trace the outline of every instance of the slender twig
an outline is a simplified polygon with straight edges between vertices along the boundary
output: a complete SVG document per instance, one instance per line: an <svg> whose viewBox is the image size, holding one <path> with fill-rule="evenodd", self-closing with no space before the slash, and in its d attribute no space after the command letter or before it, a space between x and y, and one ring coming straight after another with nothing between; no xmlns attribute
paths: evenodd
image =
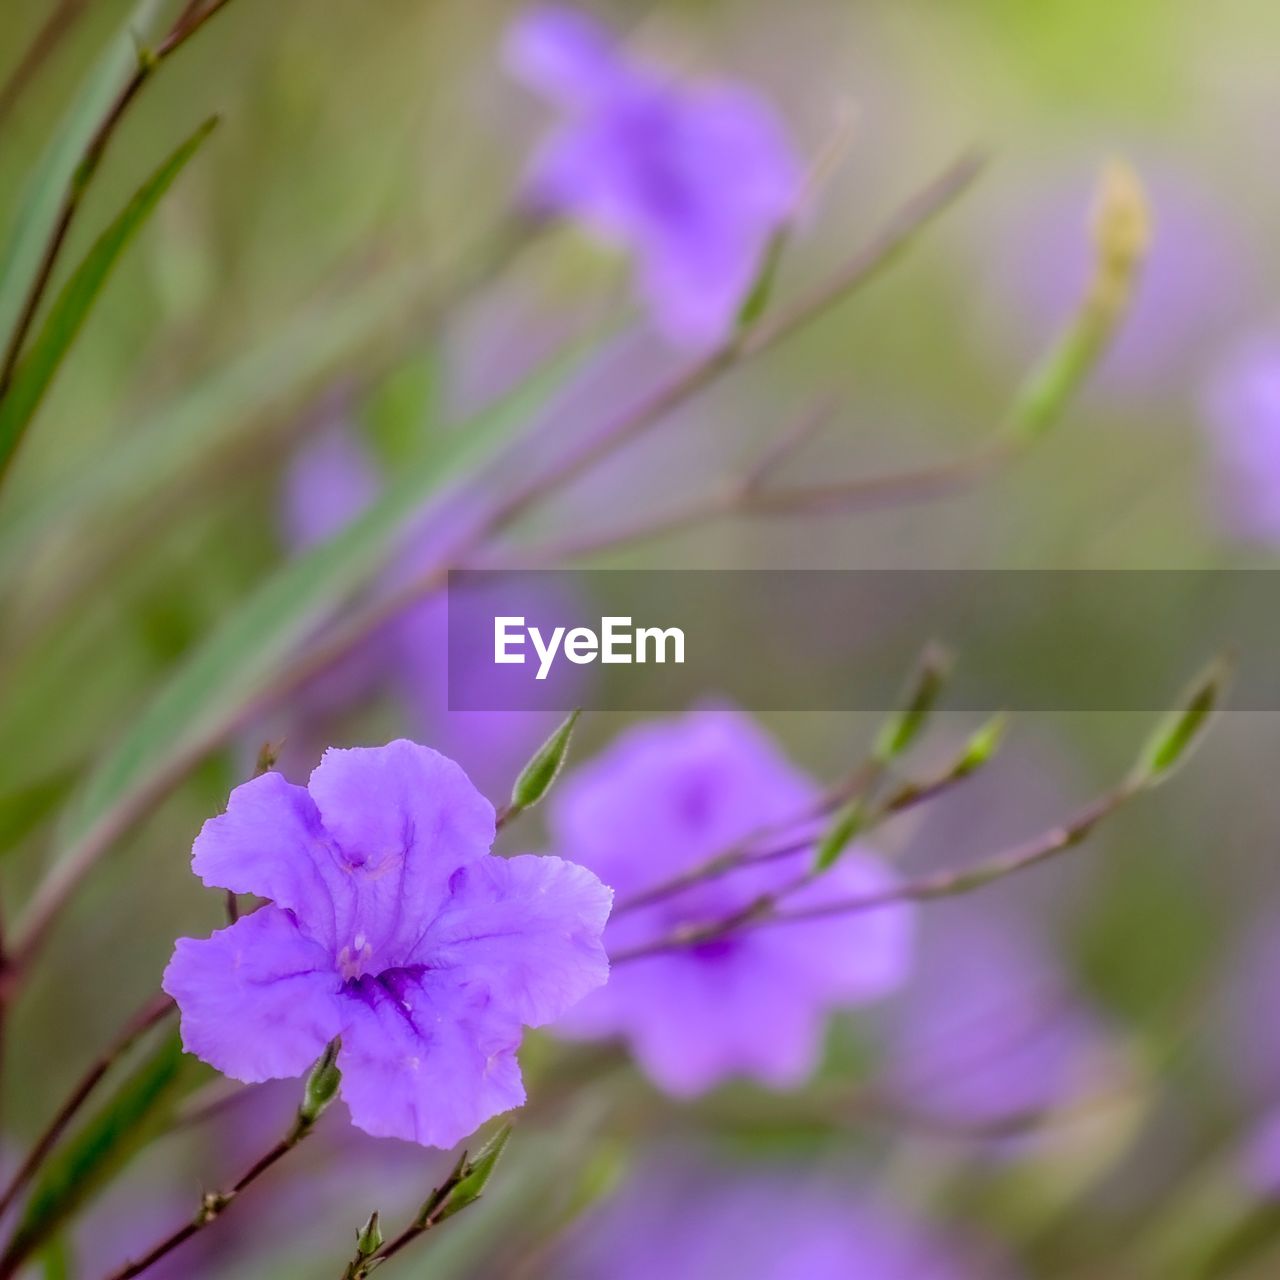
<svg viewBox="0 0 1280 1280"><path fill-rule="evenodd" d="M664 901L700 884L726 876L739 870L789 858L814 849L821 832L819 827L799 831L773 843L761 843L761 833L704 860L681 874L620 900L612 909L611 918ZM891 791L867 816L862 834L873 832L889 819L937 798L972 775L962 761L921 782L903 782ZM842 804L867 793L875 781L873 767L869 763L862 766L845 782L827 792L819 803L786 824L781 829L796 828L815 822Z"/></svg>
<svg viewBox="0 0 1280 1280"><path fill-rule="evenodd" d="M10 982L16 981L47 936L48 930L85 875L110 848L157 801L170 791L211 749L337 661L409 605L443 585L451 564L463 563L522 516L701 392L744 358L770 350L826 312L901 256L921 232L973 184L984 165L980 157L969 155L955 163L904 204L872 239L823 285L721 349L680 372L563 459L518 488L488 514L462 548L385 601L367 606L290 664L269 690L229 704L210 726L171 753L164 767L127 795L66 850L39 885L15 929Z"/></svg>
<svg viewBox="0 0 1280 1280"><path fill-rule="evenodd" d="M1143 787L1126 782L1101 796L1068 821L1025 842L966 869L931 874L898 883L883 890L790 910L779 909L787 894L812 881L807 875L778 893L764 895L733 914L714 921L677 930L667 936L610 955L612 965L677 951L715 940L743 929L787 924L834 916L855 914L897 904L959 896L1038 865L1083 842L1104 821L1140 792Z"/></svg>
<svg viewBox="0 0 1280 1280"><path fill-rule="evenodd" d="M189 5L155 49L141 51L134 70L109 107L89 140L64 197L48 241L0 363L0 398L5 395L11 384L27 338L83 199L117 129L132 103L163 62L181 47L228 4L230 0L212 0L204 9Z"/></svg>
<svg viewBox="0 0 1280 1280"><path fill-rule="evenodd" d="M164 1238L142 1257L112 1272L106 1280L129 1280L147 1271L217 1219L251 1185L301 1143L313 1129L319 1117L330 1103L338 1086L339 1077L334 1064L338 1050L338 1041L329 1045L309 1076L303 1103L299 1106L289 1130L236 1180L227 1191L206 1192L194 1217Z"/></svg>
<svg viewBox="0 0 1280 1280"><path fill-rule="evenodd" d="M171 998L158 992L132 1016L115 1039L94 1062L37 1140L0 1197L0 1215L7 1211L21 1191L31 1180L70 1123L110 1069L142 1035L169 1016L176 1008Z"/></svg>
<svg viewBox="0 0 1280 1280"><path fill-rule="evenodd" d="M220 1216L235 1198L297 1146L308 1130L297 1131L296 1127L281 1139L252 1165L233 1185L228 1191L206 1193L196 1216L155 1245L147 1254L112 1273L106 1280L129 1280L146 1272L154 1265L173 1252Z"/></svg>
<svg viewBox="0 0 1280 1280"><path fill-rule="evenodd" d="M430 1194L408 1226L391 1240L353 1258L344 1269L342 1280L366 1280L371 1272L447 1219L477 1203L510 1135L511 1125L506 1125L472 1158L467 1150L463 1150L448 1176Z"/></svg>
<svg viewBox="0 0 1280 1280"><path fill-rule="evenodd" d="M10 74L0 91L0 126L7 119L19 99L87 7L87 0L59 0L37 32L26 52Z"/></svg>

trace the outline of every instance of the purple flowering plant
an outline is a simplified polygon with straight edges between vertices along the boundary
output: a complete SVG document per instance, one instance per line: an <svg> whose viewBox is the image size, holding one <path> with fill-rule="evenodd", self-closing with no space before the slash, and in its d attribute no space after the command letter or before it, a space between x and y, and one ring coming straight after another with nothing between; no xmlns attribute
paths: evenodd
<svg viewBox="0 0 1280 1280"><path fill-rule="evenodd" d="M356 1125L372 1134L449 1148L493 1116L525 1101L516 1056L522 1027L548 1024L608 977L608 962L600 939L612 894L591 872L559 858L493 857L494 811L456 764L430 749L402 740L378 749L329 750L304 789L271 771L235 789L225 814L208 821L194 845L193 869L206 885L270 898L270 903L205 940L180 939L162 984L181 1009L183 1047L227 1075L248 1083L304 1073L336 1037L342 1094Z"/></svg>
<svg viewBox="0 0 1280 1280"><path fill-rule="evenodd" d="M605 754L564 781L551 799L550 834L555 851L596 871L613 886L623 909L606 932L606 943L615 951L636 947L694 921L733 916L757 899L792 882L812 850L812 839L799 842L791 855L746 867L734 875L692 883L675 893L648 901L645 894L765 828L789 824L814 806L820 793L743 714L708 709L671 722L642 725L622 736ZM777 1088L796 1087L817 1069L828 1012L884 997L902 983L910 968L912 908L898 904L849 920L836 918L793 929L747 931L636 959L556 1025L570 1035L625 1038L642 1069L663 1089L677 1096L696 1095L733 1076L745 1075ZM790 897L800 907L890 889L898 878L871 850L853 849L829 873Z"/></svg>
<svg viewBox="0 0 1280 1280"><path fill-rule="evenodd" d="M7 878L0 942L0 1060L26 1055L0 1195L0 1280L83 1261L117 1280L157 1273L243 1277L276 1266L277 1231L252 1214L258 1181L288 1175L302 1229L286 1232L290 1271L363 1280L481 1198L518 1123L503 1173L532 1196L522 1209L494 1202L470 1273L828 1275L920 1280L975 1274L949 1223L966 1165L911 1144L910 1123L945 1123L975 1153L992 1121L1053 1122L1104 1026L1084 1000L1044 1025L1044 999L1009 978L1039 952L982 923L920 997L917 946L935 899L963 898L1075 849L1120 810L1165 781L1198 742L1227 678L1213 667L1159 725L1131 770L1089 805L991 857L922 874L898 857L891 827L993 764L1004 720L988 720L940 750L930 736L946 673L926 660L858 760L841 758L822 782L746 712L715 705L626 726L564 772L577 714L556 730L518 711L464 717L449 710L444 576L453 568L568 564L732 517L844 515L957 494L1021 458L1056 424L1121 327L1150 237L1142 183L1122 164L1106 169L1079 293L995 432L960 457L892 473L783 480L825 415L805 406L727 481L672 508L641 491L639 521L612 525L615 492L592 491L601 467L719 382L821 318L904 253L979 176L983 162L967 155L917 191L815 283L779 303L809 163L764 95L729 78L678 76L581 8L535 7L486 40L487 64L551 106L519 191L479 245L450 245L426 283L399 261L350 307L330 302L235 367L102 465L63 479L52 521L37 485L0 516L0 567L14 570L18 657L17 729L0 728L7 759L56 764L55 777L0 793L0 833L19 846L48 828L54 855ZM38 411L122 253L204 149L213 120L168 152L113 215L97 177L157 75L232 3L140 1L54 137L0 259L0 508L35 476L58 474L58 440ZM645 319L627 336L643 347L651 328L683 354L624 389L594 331L466 424L427 423L392 462L374 465L363 428L401 394L404 369L488 283L548 258L546 215L564 218L629 255ZM717 1140L761 1137L780 1121L795 1140L857 1138L887 1168L939 1167L910 1214L866 1178L733 1177L715 1162L618 1199L558 1273L558 1237L610 1194L613 1156L671 1125ZM1209 404L1218 462L1250 531L1271 537L1274 351L1230 368ZM12 1006L71 971L150 994L56 1099L44 1096L89 1031L48 1044ZM143 1212L94 1246L92 1201L129 1204L131 1161L144 1155L174 1187L200 1186L188 1215L150 1247ZM402 1202L367 1205L344 1160L351 1127L414 1160L460 1146ZM156 306L181 319L195 279L236 298L237 270L191 271L182 216L157 227ZM283 458L278 516L286 552L245 577L263 501L256 477ZM601 376L582 433L559 431L551 393L585 369ZM78 15L63 4L0 95L1 118ZM266 1082L291 1080L292 1116L268 1144L244 1103ZM252 779L237 784L236 745L281 723L293 740L285 770L271 745ZM132 844L128 909L91 895L108 854ZM291 1157L338 1099L351 1117L310 1167ZM237 1177L218 1167L211 1136L260 1152ZM143 571L112 579L113 519ZM471 198L432 165L458 224L474 222ZM209 522L197 510L233 472L237 495ZM921 1058L947 1076L935 1090L914 1088ZM996 1060L977 1082L953 1064L990 1053ZM1004 1221L1015 1253L1031 1216L1018 1210ZM866 1040L890 1088L848 1046ZM215 1223L243 1200L236 1241ZM181 324L166 355L201 346ZM194 877L171 875L188 845ZM505 806L485 797L516 775ZM380 243L355 274L376 274Z"/></svg>
<svg viewBox="0 0 1280 1280"><path fill-rule="evenodd" d="M604 239L624 246L635 257L639 291L658 328L673 342L695 347L712 346L726 338L755 278L768 242L797 209L802 169L771 106L749 89L730 84L680 85L668 73L627 54L585 13L565 7L540 7L522 14L509 31L504 55L511 73L554 105L564 118L533 158L526 196L535 209L571 216Z"/></svg>

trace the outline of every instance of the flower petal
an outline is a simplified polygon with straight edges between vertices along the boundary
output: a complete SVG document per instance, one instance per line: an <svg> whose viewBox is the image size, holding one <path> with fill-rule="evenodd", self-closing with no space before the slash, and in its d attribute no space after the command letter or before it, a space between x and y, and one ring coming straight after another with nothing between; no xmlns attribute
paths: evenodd
<svg viewBox="0 0 1280 1280"><path fill-rule="evenodd" d="M467 982L482 985L499 1009L529 1026L547 1024L608 979L609 964L600 938L612 904L612 893L591 871L559 858L525 855L508 859L487 857L458 870L451 881L451 898L418 949L421 960L435 968L454 968L466 972Z"/></svg>
<svg viewBox="0 0 1280 1280"><path fill-rule="evenodd" d="M619 968L606 988L588 997L556 1027L560 1033L587 1038L621 1034L647 1075L667 1093L677 1097L694 1097L733 1077L749 1077L780 1090L800 1085L816 1068L822 1044L823 1014L822 1003L796 987L748 942L729 944L718 957L681 952L647 958Z"/></svg>
<svg viewBox="0 0 1280 1280"><path fill-rule="evenodd" d="M517 19L508 31L504 46L504 62L508 71L528 87L552 100L568 105L585 105L607 93L624 72L606 32L587 15L557 6L534 8Z"/></svg>
<svg viewBox="0 0 1280 1280"><path fill-rule="evenodd" d="M395 1137L445 1149L454 1145L494 1115L523 1103L525 1096L516 1055L521 1036L517 1020L492 1011L485 991L468 987L449 972L397 970L377 977L366 977L350 987L338 1064L343 1074L341 1092L356 1126L377 1137Z"/></svg>
<svg viewBox="0 0 1280 1280"><path fill-rule="evenodd" d="M290 914L269 905L204 939L179 938L161 984L175 1000L180 1008L183 1048L230 1077L249 1083L301 1074L309 1068L341 1027L340 979L325 948L302 933Z"/></svg>
<svg viewBox="0 0 1280 1280"><path fill-rule="evenodd" d="M914 959L916 907L906 902L843 915L834 915L761 931L761 937L773 950L779 967L808 990L824 993L832 1004L858 1004L878 999L901 987L909 977ZM833 901L875 897L895 888L900 877L872 852L852 849L826 874L788 899L788 907L797 910Z"/></svg>
<svg viewBox="0 0 1280 1280"><path fill-rule="evenodd" d="M336 953L340 919L350 911L338 909L352 896L339 854L324 831L317 808L305 788L291 784L279 773L269 772L234 789L224 814L206 821L193 846L192 868L206 885L271 898L278 906L294 911L304 930Z"/></svg>
<svg viewBox="0 0 1280 1280"><path fill-rule="evenodd" d="M348 977L404 966L424 930L448 898L450 877L460 867L487 855L495 833L495 812L457 764L436 752L403 739L380 748L327 751L307 787L318 808L323 826L337 850L348 898L335 923L337 954L347 953Z"/></svg>

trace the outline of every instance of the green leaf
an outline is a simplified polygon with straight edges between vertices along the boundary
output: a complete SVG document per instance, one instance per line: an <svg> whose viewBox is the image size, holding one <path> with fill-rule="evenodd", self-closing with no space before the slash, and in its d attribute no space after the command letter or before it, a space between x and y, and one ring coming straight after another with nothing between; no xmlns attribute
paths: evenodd
<svg viewBox="0 0 1280 1280"><path fill-rule="evenodd" d="M177 1034L169 1035L133 1072L102 1108L51 1158L34 1189L15 1234L0 1262L0 1272L26 1257L61 1227L91 1196L151 1139L161 1124L167 1104L175 1097L183 1069L183 1057Z"/></svg>
<svg viewBox="0 0 1280 1280"><path fill-rule="evenodd" d="M21 312L63 202L90 141L117 94L137 66L139 42L150 40L158 16L165 7L164 0L144 0L137 4L94 67L60 125L55 136L32 172L20 208L5 240L0 269L0 349L4 348Z"/></svg>
<svg viewBox="0 0 1280 1280"><path fill-rule="evenodd" d="M545 796L563 768L575 726L581 714L580 710L574 710L541 746L519 775L513 787L511 802L511 811L520 811L534 806Z"/></svg>
<svg viewBox="0 0 1280 1280"><path fill-rule="evenodd" d="M435 1215L436 1222L444 1221L477 1201L481 1196L511 1135L513 1127L509 1124L502 1127L474 1158L465 1162L460 1178L449 1195L444 1205Z"/></svg>
<svg viewBox="0 0 1280 1280"><path fill-rule="evenodd" d="M215 118L205 121L150 177L102 234L60 292L39 333L15 371L14 378L0 404L0 476L7 469L29 423L118 260L165 193L217 123Z"/></svg>
<svg viewBox="0 0 1280 1280"><path fill-rule="evenodd" d="M1133 786L1148 787L1158 785L1186 760L1202 739L1212 714L1219 704L1229 681L1230 667L1226 659L1218 659L1189 688L1178 707L1162 718L1141 752L1131 779Z"/></svg>
<svg viewBox="0 0 1280 1280"><path fill-rule="evenodd" d="M446 448L405 468L379 500L335 537L282 564L189 655L86 784L63 833L64 858L75 858L75 843L134 796L147 790L176 757L214 737L255 694L261 691L336 608L383 566L398 540L436 490L489 460L579 363L581 352L556 359L468 425L448 430Z"/></svg>
<svg viewBox="0 0 1280 1280"><path fill-rule="evenodd" d="M73 786L78 768L63 768L18 787L0 796L0 857L7 854L57 809Z"/></svg>
<svg viewBox="0 0 1280 1280"><path fill-rule="evenodd" d="M205 121L152 175L98 239L55 299L40 331L15 371L14 379L0 403L0 478L4 475L31 420L119 258L184 167L216 126L216 117Z"/></svg>
<svg viewBox="0 0 1280 1280"><path fill-rule="evenodd" d="M26 561L53 540L76 536L89 522L97 520L110 533L158 494L171 491L204 463L211 452L264 432L293 415L331 379L337 366L355 363L384 336L405 329L433 278L399 265L305 311L269 334L257 335L251 345L126 431L107 433L113 444L89 466L81 465L32 498L16 491L0 514L0 573Z"/></svg>

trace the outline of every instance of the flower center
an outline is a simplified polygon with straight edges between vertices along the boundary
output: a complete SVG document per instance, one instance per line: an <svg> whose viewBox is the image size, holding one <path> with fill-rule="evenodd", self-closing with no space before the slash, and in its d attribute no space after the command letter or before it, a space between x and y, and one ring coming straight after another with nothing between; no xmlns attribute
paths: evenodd
<svg viewBox="0 0 1280 1280"><path fill-rule="evenodd" d="M358 980L371 971L372 948L363 933L358 933L350 944L342 949L337 958L340 973L345 981Z"/></svg>

